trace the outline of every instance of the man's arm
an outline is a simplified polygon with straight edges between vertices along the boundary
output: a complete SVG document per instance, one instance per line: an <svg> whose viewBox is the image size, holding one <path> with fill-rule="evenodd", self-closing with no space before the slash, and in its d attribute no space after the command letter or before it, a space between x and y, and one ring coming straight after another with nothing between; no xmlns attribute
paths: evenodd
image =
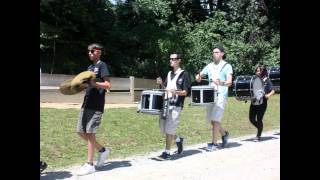
<svg viewBox="0 0 320 180"><path fill-rule="evenodd" d="M224 82L219 83L223 86L228 86L229 88L232 84L232 74L227 74L227 80Z"/></svg>
<svg viewBox="0 0 320 180"><path fill-rule="evenodd" d="M90 84L94 87L100 89L98 88L105 89L109 89L111 88L111 84L110 79L108 76L106 76L103 78L104 82L93 82Z"/></svg>

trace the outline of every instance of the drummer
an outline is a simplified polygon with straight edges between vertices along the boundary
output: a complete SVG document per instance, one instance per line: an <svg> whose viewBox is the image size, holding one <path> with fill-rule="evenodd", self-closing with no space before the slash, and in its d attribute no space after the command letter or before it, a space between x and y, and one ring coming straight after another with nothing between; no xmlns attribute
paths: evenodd
<svg viewBox="0 0 320 180"><path fill-rule="evenodd" d="M228 141L229 133L221 127L221 120L223 116L225 105L227 101L228 93L228 88L232 83L232 72L233 74L232 66L224 60L225 55L222 47L217 46L213 48L212 54L213 58L213 62L209 63L200 73L196 75L196 81L199 82L201 81L201 77L208 74L209 85L214 87L217 92L217 102L213 104L208 105L206 113L207 120L212 126L212 142L208 143L207 150L210 151L217 150L218 146L217 142L218 138L219 131L222 137L222 142L221 147L225 147Z"/></svg>
<svg viewBox="0 0 320 180"><path fill-rule="evenodd" d="M256 99L252 99L251 102L249 112L249 119L253 126L254 125L257 129L257 134L255 138L254 139L255 143L261 141L261 136L263 129L263 118L267 108L267 102L270 96L272 96L275 92L273 85L270 79L269 79L267 70L265 66L263 65L256 65L256 69L255 70L256 76L260 77L261 78L263 82L264 92L264 96L258 102Z"/></svg>
<svg viewBox="0 0 320 180"><path fill-rule="evenodd" d="M158 157L162 160L170 160L172 157L170 153L171 144L173 139L175 139L177 147L177 153L180 154L183 152L183 138L176 135L176 130L178 126L179 122L179 117L181 112L183 108L185 96L189 93L187 91L190 85L189 75L186 71L181 69L180 64L182 59L181 54L175 53L170 54L170 65L173 69L173 72L169 70L167 77L163 83L161 77L157 78L157 84L161 85L161 88L165 88L168 98L168 112L165 119L161 116L159 121L161 134L162 133L166 135L165 140L166 140L164 152Z"/></svg>

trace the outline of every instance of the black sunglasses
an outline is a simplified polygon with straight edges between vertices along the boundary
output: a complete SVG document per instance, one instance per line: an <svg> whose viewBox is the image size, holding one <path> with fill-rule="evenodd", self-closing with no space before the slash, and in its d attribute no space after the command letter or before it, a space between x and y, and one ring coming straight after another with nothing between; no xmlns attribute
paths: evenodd
<svg viewBox="0 0 320 180"><path fill-rule="evenodd" d="M99 49L91 49L93 50L88 50L88 53L89 51L92 55L96 50L101 50Z"/></svg>
<svg viewBox="0 0 320 180"><path fill-rule="evenodd" d="M88 53L89 51L92 55L95 51L96 50L88 50Z"/></svg>

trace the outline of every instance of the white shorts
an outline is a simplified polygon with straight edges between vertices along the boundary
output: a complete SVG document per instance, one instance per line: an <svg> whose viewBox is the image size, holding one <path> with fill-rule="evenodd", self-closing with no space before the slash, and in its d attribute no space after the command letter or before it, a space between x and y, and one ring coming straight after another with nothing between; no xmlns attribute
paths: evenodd
<svg viewBox="0 0 320 180"><path fill-rule="evenodd" d="M220 122L223 116L224 110L224 108L227 102L227 99L225 98L217 98L218 100L218 102L213 104L207 105L206 117L208 122L211 123L211 121Z"/></svg>
<svg viewBox="0 0 320 180"><path fill-rule="evenodd" d="M160 128L161 133L166 134L174 135L176 134L176 130L178 126L179 122L180 113L181 111L181 107L179 107L173 106L171 110L170 109L166 120L160 118L159 122Z"/></svg>

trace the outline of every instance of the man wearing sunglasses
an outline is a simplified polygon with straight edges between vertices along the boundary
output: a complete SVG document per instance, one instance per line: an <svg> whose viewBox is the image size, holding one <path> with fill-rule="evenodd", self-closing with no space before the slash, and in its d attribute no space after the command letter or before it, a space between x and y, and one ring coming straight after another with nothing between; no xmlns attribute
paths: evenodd
<svg viewBox="0 0 320 180"><path fill-rule="evenodd" d="M109 149L106 148L99 144L96 139L96 132L101 122L101 119L104 111L105 97L105 93L106 89L110 89L111 85L109 77L110 73L106 64L100 60L101 52L103 48L100 44L95 43L88 46L88 54L89 58L92 63L88 68L88 70L93 72L97 75L95 80L89 80L87 85L86 92L81 108L77 125L77 132L81 138L88 142L87 161L78 171L78 175L84 175L89 174L95 172L95 167L93 164L93 160L95 148L98 152L98 158L96 163L96 167L99 167L103 165L109 153Z"/></svg>
<svg viewBox="0 0 320 180"><path fill-rule="evenodd" d="M166 89L168 100L168 112L166 115L165 119L160 115L160 132L166 135L165 140L166 140L165 151L158 157L162 160L169 160L172 158L170 154L170 150L173 138L175 139L177 147L178 148L177 153L180 154L183 152L183 138L176 135L176 130L178 126L179 122L179 118L181 111L183 108L185 96L189 93L187 92L190 85L189 77L188 73L180 68L181 59L181 55L177 53L170 54L170 65L174 70L169 72L166 79L163 83L161 78L157 78L157 84L161 85L161 87Z"/></svg>

